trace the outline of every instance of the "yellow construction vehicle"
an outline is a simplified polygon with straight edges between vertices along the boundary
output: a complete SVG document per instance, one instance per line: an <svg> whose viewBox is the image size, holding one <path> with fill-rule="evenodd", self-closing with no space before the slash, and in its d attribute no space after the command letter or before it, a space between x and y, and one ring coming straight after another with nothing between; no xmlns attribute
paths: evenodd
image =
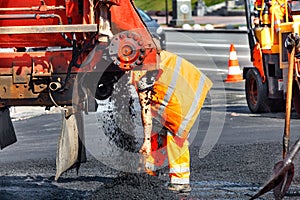
<svg viewBox="0 0 300 200"><path fill-rule="evenodd" d="M296 42L299 33L300 13L300 5L298 1L272 0L259 0L251 4L249 0L245 0L245 4L249 44L251 55L252 67L244 67L243 72L243 76L246 80L245 85L247 104L252 113L285 111L285 94L287 91L287 83L289 59L289 49L287 49L286 43L291 39ZM297 53L296 51L296 60L293 89L293 104L296 111L300 114L300 97L298 79L299 79ZM287 48L291 48L290 44Z"/></svg>
<svg viewBox="0 0 300 200"><path fill-rule="evenodd" d="M251 5L249 0L245 0L245 5L248 33L249 44L251 53L251 60L253 63L253 67L245 67L243 71L243 75L246 80L245 87L248 106L251 112L257 113L262 112L285 111L285 124L283 138L283 150L282 152L283 160L275 164L273 177L250 199L255 199L273 189L275 199L282 199L288 190L292 182L294 173L294 166L293 161L296 155L300 150L300 138L290 150L289 146L290 134L290 118L292 105L298 114L300 114L300 71L299 67L300 61L300 38L299 34L300 24L300 1L274 0L258 0Z"/></svg>

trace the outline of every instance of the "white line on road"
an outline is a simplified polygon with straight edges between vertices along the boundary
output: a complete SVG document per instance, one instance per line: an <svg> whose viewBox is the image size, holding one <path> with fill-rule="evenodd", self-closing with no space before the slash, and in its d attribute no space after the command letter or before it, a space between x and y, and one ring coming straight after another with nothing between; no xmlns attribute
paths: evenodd
<svg viewBox="0 0 300 200"><path fill-rule="evenodd" d="M221 39L214 39L216 38L212 39L203 39L202 37L201 41L210 42L221 42L225 43L229 40Z"/></svg>
<svg viewBox="0 0 300 200"><path fill-rule="evenodd" d="M219 54L202 54L192 53L188 53L172 52L181 56L195 56L200 57L198 56L213 57L217 57L228 58L229 56L228 54L224 55L223 53L223 55ZM238 58L248 58L251 56L249 55L237 55Z"/></svg>
<svg viewBox="0 0 300 200"><path fill-rule="evenodd" d="M197 67L202 71L207 71L220 72L228 72L228 70L223 69L211 68L207 68Z"/></svg>
<svg viewBox="0 0 300 200"><path fill-rule="evenodd" d="M190 46L207 47L214 47L229 48L230 46L230 44L215 44L201 43L197 43L196 41L194 42L167 42L167 45L185 46ZM247 45L243 45L235 44L233 45L237 48L245 48L249 49L249 46Z"/></svg>

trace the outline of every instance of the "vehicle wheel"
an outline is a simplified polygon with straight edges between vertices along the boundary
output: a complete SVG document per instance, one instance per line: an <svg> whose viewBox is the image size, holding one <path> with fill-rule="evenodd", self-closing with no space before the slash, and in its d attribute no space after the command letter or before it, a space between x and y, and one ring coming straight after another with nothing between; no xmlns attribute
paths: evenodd
<svg viewBox="0 0 300 200"><path fill-rule="evenodd" d="M100 100L104 100L111 96L114 88L113 85L114 84L106 84L98 83L96 90L95 97L96 99Z"/></svg>
<svg viewBox="0 0 300 200"><path fill-rule="evenodd" d="M293 84L293 95L292 102L295 110L300 116L300 93L298 85L295 81Z"/></svg>
<svg viewBox="0 0 300 200"><path fill-rule="evenodd" d="M267 84L262 82L262 79L258 71L255 68L247 70L245 85L246 93L246 98L248 106L251 112L254 113L269 112L271 111L269 105L267 94L268 90Z"/></svg>
<svg viewBox="0 0 300 200"><path fill-rule="evenodd" d="M124 72L122 71L117 71L110 68L108 68L106 72L104 72L102 76L98 82L97 87L95 93L95 98L99 100L104 100L108 98L112 95L114 88L114 84L123 76Z"/></svg>

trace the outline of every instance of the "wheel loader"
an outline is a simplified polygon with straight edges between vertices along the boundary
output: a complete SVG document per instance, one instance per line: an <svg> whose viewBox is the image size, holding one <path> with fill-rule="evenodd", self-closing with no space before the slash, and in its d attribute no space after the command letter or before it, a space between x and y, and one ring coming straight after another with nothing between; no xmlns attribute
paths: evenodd
<svg viewBox="0 0 300 200"><path fill-rule="evenodd" d="M245 0L245 7L247 23L249 45L253 66L243 68L243 75L246 80L245 85L246 98L250 111L254 113L285 111L285 118L284 131L282 143L282 161L277 162L274 166L272 177L249 199L256 199L273 189L274 199L283 199L292 183L295 172L294 161L300 150L300 137L290 149L290 128L291 112L292 108L300 115L300 84L299 80L300 76L299 62L300 56L300 39L299 35L300 19L300 1L274 0L259 0L255 2L250 2L249 0Z"/></svg>
<svg viewBox="0 0 300 200"><path fill-rule="evenodd" d="M265 0L252 2L249 0L245 0L245 6L249 45L251 57L251 59L253 66L248 66L243 68L243 77L245 80L245 90L247 103L250 111L254 113L269 112L280 112L285 110L288 74L289 58L288 39L295 36L298 37L299 31L300 9L298 1L287 1ZM293 93L292 104L297 113L300 113L299 73L298 60L297 55L295 59L293 82ZM279 5L280 9L281 19L277 19L276 15L278 15L279 11L275 9L272 13L272 5Z"/></svg>

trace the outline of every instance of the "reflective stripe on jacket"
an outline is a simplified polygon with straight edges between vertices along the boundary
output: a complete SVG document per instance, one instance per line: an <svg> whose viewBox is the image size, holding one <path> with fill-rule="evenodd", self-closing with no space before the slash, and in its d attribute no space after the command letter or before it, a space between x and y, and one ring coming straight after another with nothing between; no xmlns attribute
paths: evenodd
<svg viewBox="0 0 300 200"><path fill-rule="evenodd" d="M186 138L196 119L200 111L207 94L213 83L196 67L191 63L180 57L172 53L165 51L160 52L161 62L159 67L161 71L158 75L158 77L154 84L153 89L154 93L152 97L152 113L154 117L159 119L163 125L180 138Z"/></svg>

